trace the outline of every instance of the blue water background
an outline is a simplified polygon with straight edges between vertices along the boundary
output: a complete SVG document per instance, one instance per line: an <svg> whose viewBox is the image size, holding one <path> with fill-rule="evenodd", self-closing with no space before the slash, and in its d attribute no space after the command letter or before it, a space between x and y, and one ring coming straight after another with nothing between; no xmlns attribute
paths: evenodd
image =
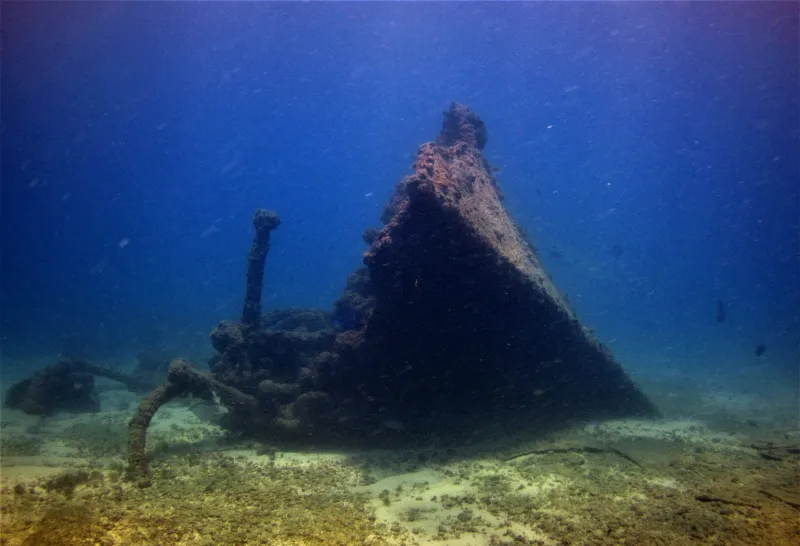
<svg viewBox="0 0 800 546"><path fill-rule="evenodd" d="M757 366L770 373L796 374L800 303L798 224L798 9L795 3L678 3L308 4L164 2L5 3L2 20L2 345L6 367L59 352L69 338L85 345L96 360L117 361L149 344L163 344L196 360L212 354L207 334L219 320L239 317L253 210L274 207L283 219L267 261L265 307L330 306L361 259L363 229L375 225L397 181L408 172L418 145L437 136L443 111L453 99L470 105L489 125L488 159L496 167L507 207L536 243L546 268L586 322L635 373ZM726 302L726 321L716 322L718 299ZM769 348L760 359L753 352L760 342Z"/></svg>

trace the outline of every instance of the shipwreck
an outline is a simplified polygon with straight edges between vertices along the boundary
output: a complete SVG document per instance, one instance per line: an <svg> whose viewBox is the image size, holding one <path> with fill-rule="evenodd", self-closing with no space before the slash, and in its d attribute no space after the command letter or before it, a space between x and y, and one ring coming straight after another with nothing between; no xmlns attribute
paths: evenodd
<svg viewBox="0 0 800 546"><path fill-rule="evenodd" d="M465 105L453 104L446 113L438 139L420 146L411 174L399 182L382 216L382 227L366 231L364 262L348 278L344 293L331 311L293 309L261 312L261 291L271 232L281 224L276 213L259 209L254 216L255 235L248 260L245 303L240 321L224 321L210 333L216 355L203 373L184 360L172 361L165 380L148 394L130 422L128 477L147 484L146 430L159 406L177 397L191 395L216 399L228 409L226 427L255 438L283 438L304 441L420 442L467 439L473 429L499 425L510 429L549 427L578 419L658 415L658 411L609 352L578 319L544 270L532 245L504 208L498 184L482 152L489 138L483 121ZM18 386L14 398L26 407L37 407ZM77 370L83 374L93 371L82 363ZM140 391L142 381L128 381Z"/></svg>

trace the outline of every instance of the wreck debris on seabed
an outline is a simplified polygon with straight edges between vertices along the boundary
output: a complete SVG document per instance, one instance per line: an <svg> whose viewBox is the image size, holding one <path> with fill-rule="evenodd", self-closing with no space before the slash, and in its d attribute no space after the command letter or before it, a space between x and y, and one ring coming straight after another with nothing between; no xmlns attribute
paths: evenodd
<svg viewBox="0 0 800 546"><path fill-rule="evenodd" d="M83 469L4 489L2 518L19 544L175 544L559 544L701 544L713 539L727 544L788 543L799 534L788 518L797 515L791 471L797 452L743 448L731 437L714 444L696 430L677 443L660 432L656 408L625 373L609 352L583 327L548 278L526 238L504 210L496 180L481 152L488 140L484 123L464 105L452 104L437 140L420 147L412 174L400 182L382 217L383 228L367 230L364 264L353 273L333 311L294 309L262 313L260 302L271 232L281 223L274 211L256 211L242 319L220 323L210 335L216 355L207 374L181 359L173 360L161 385L152 374L127 374L79 361L64 361L11 388L5 402L31 414L48 415L59 409L94 411L93 375L110 377L137 393L149 392L126 425L124 412L111 419L104 434L113 437L112 453L127 447L126 460L102 471ZM219 450L170 449L175 437L151 431L150 467L146 440L153 416L170 400L190 395L225 408L224 428L263 446L281 441L310 446L383 446L393 450L316 459L314 464L300 464L260 446L256 456ZM498 430L507 435L534 430L536 440L514 448L480 448L476 430ZM607 424L574 427L583 419L608 419ZM20 444L13 448L35 452L38 447Z"/></svg>
<svg viewBox="0 0 800 546"><path fill-rule="evenodd" d="M21 381L13 385L8 389L4 398L4 405L9 408L17 408L28 414L46 416L58 411L89 412L99 411L99 403L95 396L95 376L107 378L121 383L132 392L146 392L153 388L152 377L138 373L128 374L113 368L91 364L85 360L74 358L67 358L36 373L33 377Z"/></svg>

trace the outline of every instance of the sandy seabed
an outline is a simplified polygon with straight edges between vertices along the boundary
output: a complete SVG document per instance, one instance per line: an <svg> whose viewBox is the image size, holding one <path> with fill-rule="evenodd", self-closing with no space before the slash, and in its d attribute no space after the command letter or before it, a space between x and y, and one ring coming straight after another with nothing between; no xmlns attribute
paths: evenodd
<svg viewBox="0 0 800 546"><path fill-rule="evenodd" d="M624 420L581 423L539 439L520 434L483 438L468 446L417 450L287 451L280 446L231 438L213 422L215 408L184 401L166 406L157 414L148 439L154 486L143 489L123 480L127 424L138 401L133 395L103 384L102 412L89 415L59 415L42 420L5 409L0 424L2 495L0 502L0 545L103 545L535 545L800 545L800 433L797 429L796 399L751 395L677 385L662 381L644 386L667 416L658 420Z"/></svg>

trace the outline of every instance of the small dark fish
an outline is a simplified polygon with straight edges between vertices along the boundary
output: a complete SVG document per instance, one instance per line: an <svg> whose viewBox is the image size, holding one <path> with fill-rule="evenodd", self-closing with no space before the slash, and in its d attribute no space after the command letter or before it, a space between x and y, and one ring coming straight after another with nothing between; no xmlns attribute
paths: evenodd
<svg viewBox="0 0 800 546"><path fill-rule="evenodd" d="M727 314L726 303L720 298L717 303L716 319L719 324L725 322Z"/></svg>
<svg viewBox="0 0 800 546"><path fill-rule="evenodd" d="M767 348L764 344L760 344L756 347L755 352L755 356L760 357L761 356L766 352Z"/></svg>
<svg viewBox="0 0 800 546"><path fill-rule="evenodd" d="M542 195L541 191L538 187L537 189L536 187L535 192L538 197L541 197Z"/></svg>
<svg viewBox="0 0 800 546"><path fill-rule="evenodd" d="M615 259L619 259L622 255L624 251L623 247L622 246L618 244L613 244L615 245L612 245L610 250L611 254Z"/></svg>
<svg viewBox="0 0 800 546"><path fill-rule="evenodd" d="M549 252L549 255L554 258L562 258L562 254L557 250L552 250L552 248Z"/></svg>

